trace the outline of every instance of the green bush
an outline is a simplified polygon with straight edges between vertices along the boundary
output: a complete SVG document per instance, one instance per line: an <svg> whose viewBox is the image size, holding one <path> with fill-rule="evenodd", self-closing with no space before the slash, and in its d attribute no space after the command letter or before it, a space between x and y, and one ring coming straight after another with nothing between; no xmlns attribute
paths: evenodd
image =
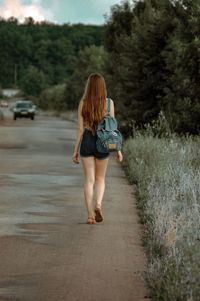
<svg viewBox="0 0 200 301"><path fill-rule="evenodd" d="M25 94L33 96L39 96L43 90L44 90L47 85L46 81L46 77L43 72L37 69L36 67L30 66L26 71L20 82L20 87L23 91Z"/></svg>
<svg viewBox="0 0 200 301"><path fill-rule="evenodd" d="M47 89L42 92L39 98L39 102L38 104L41 109L46 110L50 110L56 111L58 112L63 110L67 110L67 102L65 94L66 85L64 84L60 84L62 85L57 85Z"/></svg>
<svg viewBox="0 0 200 301"><path fill-rule="evenodd" d="M200 184L200 137L179 137L172 135L168 138L155 136L150 126L147 134L137 131L134 137L126 141L124 145L124 169L131 183L136 183L138 188L137 197L137 201L140 212L141 221L145 224L144 241L148 257L148 266L147 273L145 277L151 290L153 300L173 301L200 300L200 255L199 251L200 243Z"/></svg>

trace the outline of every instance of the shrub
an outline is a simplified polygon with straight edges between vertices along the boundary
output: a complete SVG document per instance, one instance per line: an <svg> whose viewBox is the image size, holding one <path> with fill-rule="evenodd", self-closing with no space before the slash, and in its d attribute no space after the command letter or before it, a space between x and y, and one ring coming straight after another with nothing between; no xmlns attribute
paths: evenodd
<svg viewBox="0 0 200 301"><path fill-rule="evenodd" d="M45 89L47 85L46 81L46 77L44 73L40 70L39 71L36 67L30 66L24 74L24 75L20 81L20 87L23 91L25 94L38 97L44 89Z"/></svg>
<svg viewBox="0 0 200 301"><path fill-rule="evenodd" d="M39 107L45 110L53 110L58 112L67 109L67 104L66 100L65 91L66 87L65 84L59 84L61 85L57 85L43 91L39 99Z"/></svg>

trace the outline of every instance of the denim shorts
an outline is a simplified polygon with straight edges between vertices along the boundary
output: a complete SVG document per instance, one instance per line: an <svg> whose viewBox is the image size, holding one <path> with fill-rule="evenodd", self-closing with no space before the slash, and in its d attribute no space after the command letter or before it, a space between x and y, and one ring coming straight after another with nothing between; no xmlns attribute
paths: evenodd
<svg viewBox="0 0 200 301"><path fill-rule="evenodd" d="M91 130L87 129L85 129L83 135L80 148L80 156L84 157L88 157L93 156L98 159L105 159L109 157L109 153L101 153L97 151L96 145L97 135L93 135Z"/></svg>

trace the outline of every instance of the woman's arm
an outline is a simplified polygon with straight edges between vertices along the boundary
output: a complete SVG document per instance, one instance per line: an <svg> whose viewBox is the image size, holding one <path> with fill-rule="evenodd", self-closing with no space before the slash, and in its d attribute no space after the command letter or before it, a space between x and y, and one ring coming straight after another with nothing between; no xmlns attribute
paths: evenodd
<svg viewBox="0 0 200 301"><path fill-rule="evenodd" d="M79 104L78 111L78 121L76 135L76 141L73 154L72 158L74 162L75 163L79 163L78 156L79 149L83 133L84 129L83 124L83 120L82 113L81 115L83 102L82 99Z"/></svg>
<svg viewBox="0 0 200 301"><path fill-rule="evenodd" d="M110 115L111 117L115 117L114 103L112 99L110 99Z"/></svg>
<svg viewBox="0 0 200 301"><path fill-rule="evenodd" d="M111 98L110 105L110 113L111 117L115 117L115 113L114 104L113 100ZM115 157L118 162L122 162L123 160L123 156L121 151L117 151L116 155L115 156Z"/></svg>

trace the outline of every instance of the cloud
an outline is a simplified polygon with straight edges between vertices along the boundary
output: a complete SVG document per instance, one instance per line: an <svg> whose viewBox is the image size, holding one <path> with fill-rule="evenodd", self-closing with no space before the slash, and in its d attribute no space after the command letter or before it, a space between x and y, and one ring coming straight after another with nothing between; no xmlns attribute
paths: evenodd
<svg viewBox="0 0 200 301"><path fill-rule="evenodd" d="M39 21L48 20L53 18L52 12L49 10L43 9L41 5L41 1L39 0L32 0L30 4L24 4L23 5L22 0L4 0L3 4L0 7L0 16L7 19L8 18L13 17L17 18L20 22L23 22L25 18L30 17L32 17L35 21Z"/></svg>

